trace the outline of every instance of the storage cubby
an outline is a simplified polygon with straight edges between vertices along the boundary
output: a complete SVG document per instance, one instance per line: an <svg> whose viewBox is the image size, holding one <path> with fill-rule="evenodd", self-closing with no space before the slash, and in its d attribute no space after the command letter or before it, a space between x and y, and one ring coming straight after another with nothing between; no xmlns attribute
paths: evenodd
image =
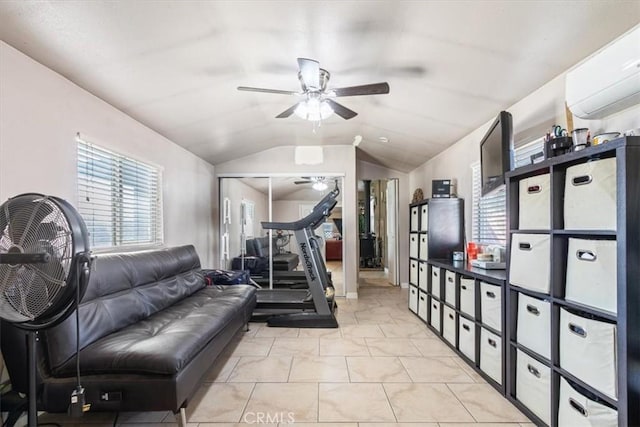
<svg viewBox="0 0 640 427"><path fill-rule="evenodd" d="M465 262L453 262L448 260L430 259L427 263L429 272L428 295L429 301L426 325L484 378L504 395L505 349L506 339L504 333L504 313L500 308L504 297L506 275L504 270L484 270L473 267ZM483 320L480 315L483 306L481 299L481 290L483 286L491 295L490 299L492 303L484 305L487 314Z"/></svg>
<svg viewBox="0 0 640 427"><path fill-rule="evenodd" d="M506 174L509 236L507 286L505 308L508 342L506 354L506 396L538 425L560 426L579 425L640 425L640 342L640 335L634 330L640 319L640 137L623 137L610 142L520 168ZM547 215L533 216L526 209L541 212L548 197L549 223L545 228ZM549 190L548 196L541 194L545 184ZM528 364L540 377L528 372ZM541 182L541 191L537 192L537 184Z"/></svg>

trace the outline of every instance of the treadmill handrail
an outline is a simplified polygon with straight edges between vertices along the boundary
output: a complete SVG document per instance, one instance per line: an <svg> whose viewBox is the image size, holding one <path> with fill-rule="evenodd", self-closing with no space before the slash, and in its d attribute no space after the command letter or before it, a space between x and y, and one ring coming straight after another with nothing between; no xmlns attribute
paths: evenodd
<svg viewBox="0 0 640 427"><path fill-rule="evenodd" d="M262 228L267 229L295 230L299 230L308 227L315 229L330 213L337 203L334 199L331 206L326 206L325 209L314 209L310 214L303 218L293 222L261 222Z"/></svg>
<svg viewBox="0 0 640 427"><path fill-rule="evenodd" d="M263 221L261 224L263 229L297 230L309 227L314 229L322 223L324 218L328 217L337 203L336 199L340 192L337 186L321 199L314 207L310 214L303 218L293 222L269 222Z"/></svg>

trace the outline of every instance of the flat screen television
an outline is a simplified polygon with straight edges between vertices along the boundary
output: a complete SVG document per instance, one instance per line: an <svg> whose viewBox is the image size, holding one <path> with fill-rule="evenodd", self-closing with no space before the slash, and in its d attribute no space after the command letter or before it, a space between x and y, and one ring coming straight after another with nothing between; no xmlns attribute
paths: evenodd
<svg viewBox="0 0 640 427"><path fill-rule="evenodd" d="M513 142L513 135L512 118L511 114L505 111L501 111L490 127L480 143L481 175L481 192L482 196L489 194L504 185L505 181L504 174L510 170L511 160L511 149Z"/></svg>

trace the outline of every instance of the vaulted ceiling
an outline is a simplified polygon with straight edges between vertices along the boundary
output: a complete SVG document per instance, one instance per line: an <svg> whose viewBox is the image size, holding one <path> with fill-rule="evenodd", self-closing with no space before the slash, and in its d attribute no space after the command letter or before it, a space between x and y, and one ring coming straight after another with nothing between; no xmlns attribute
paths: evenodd
<svg viewBox="0 0 640 427"><path fill-rule="evenodd" d="M63 1L5 1L0 2L0 38L11 45L211 163L216 164L276 146L351 144L357 134L363 137L360 147L367 159L401 171L410 171L591 53L640 22L640 1L341 1ZM389 95L343 98L340 102L359 114L348 122L334 115L317 127L295 116L283 120L274 117L295 103L296 97L236 91L240 85L299 91L296 57L314 58L331 73L330 88L387 81L392 89Z"/></svg>

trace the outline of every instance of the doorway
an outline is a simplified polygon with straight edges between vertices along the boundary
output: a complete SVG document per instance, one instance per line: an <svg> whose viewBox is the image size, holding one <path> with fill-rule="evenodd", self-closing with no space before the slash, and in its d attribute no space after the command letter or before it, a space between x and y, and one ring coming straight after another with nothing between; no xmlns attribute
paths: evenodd
<svg viewBox="0 0 640 427"><path fill-rule="evenodd" d="M377 180L362 180L358 182L358 203L359 211L358 222L359 226L360 248L359 276L361 286L399 286L398 261L398 243L397 239L398 225L398 179L379 179Z"/></svg>

